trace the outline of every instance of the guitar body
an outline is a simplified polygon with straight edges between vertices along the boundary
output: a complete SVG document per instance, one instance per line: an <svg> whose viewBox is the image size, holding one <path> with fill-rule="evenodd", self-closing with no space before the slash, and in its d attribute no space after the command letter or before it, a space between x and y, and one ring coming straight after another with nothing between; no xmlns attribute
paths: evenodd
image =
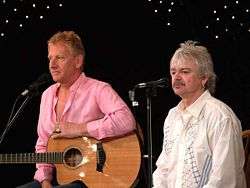
<svg viewBox="0 0 250 188"><path fill-rule="evenodd" d="M92 138L85 137L73 139L50 139L48 145L48 152L63 152L63 163L55 163L57 171L57 179L59 184L65 184L73 181L80 180L89 188L127 188L132 186L138 175L141 163L141 155L140 144L136 134L132 133L125 136L106 139L99 141Z"/></svg>

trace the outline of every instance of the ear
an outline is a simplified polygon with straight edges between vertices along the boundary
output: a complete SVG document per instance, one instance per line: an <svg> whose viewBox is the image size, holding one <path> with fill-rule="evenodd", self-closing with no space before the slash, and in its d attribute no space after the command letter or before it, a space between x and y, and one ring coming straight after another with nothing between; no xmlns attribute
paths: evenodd
<svg viewBox="0 0 250 188"><path fill-rule="evenodd" d="M78 68L82 67L83 63L83 56L82 55L78 55L77 57L76 55L76 65L75 63L76 68Z"/></svg>
<svg viewBox="0 0 250 188"><path fill-rule="evenodd" d="M208 80L208 78L209 77L205 76L204 77L203 76L201 80L203 88L205 88L205 86Z"/></svg>

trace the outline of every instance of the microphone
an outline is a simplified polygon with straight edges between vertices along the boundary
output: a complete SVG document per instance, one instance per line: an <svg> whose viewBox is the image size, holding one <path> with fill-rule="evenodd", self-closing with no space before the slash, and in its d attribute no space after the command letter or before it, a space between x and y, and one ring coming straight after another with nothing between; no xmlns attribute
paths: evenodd
<svg viewBox="0 0 250 188"><path fill-rule="evenodd" d="M51 77L49 73L43 73L43 74L39 76L37 80L32 83L32 84L28 86L28 88L23 91L20 95L23 96L25 96L33 93L38 91L38 88L42 85L50 82L51 81Z"/></svg>
<svg viewBox="0 0 250 188"><path fill-rule="evenodd" d="M154 87L160 87L165 88L163 87L168 87L168 79L165 77L157 80L147 82L141 83L135 85L135 88L139 88Z"/></svg>
<svg viewBox="0 0 250 188"><path fill-rule="evenodd" d="M135 89L131 90L129 90L129 99L132 101L134 101L135 97Z"/></svg>

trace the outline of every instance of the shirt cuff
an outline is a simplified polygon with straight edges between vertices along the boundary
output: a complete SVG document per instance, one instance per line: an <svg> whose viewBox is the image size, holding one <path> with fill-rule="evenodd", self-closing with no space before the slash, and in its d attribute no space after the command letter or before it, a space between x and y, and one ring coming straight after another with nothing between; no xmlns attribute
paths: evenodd
<svg viewBox="0 0 250 188"><path fill-rule="evenodd" d="M35 173L34 178L36 180L40 182L44 181L46 179L50 181L52 181L53 177L53 167L51 166L42 166L44 167L39 167Z"/></svg>

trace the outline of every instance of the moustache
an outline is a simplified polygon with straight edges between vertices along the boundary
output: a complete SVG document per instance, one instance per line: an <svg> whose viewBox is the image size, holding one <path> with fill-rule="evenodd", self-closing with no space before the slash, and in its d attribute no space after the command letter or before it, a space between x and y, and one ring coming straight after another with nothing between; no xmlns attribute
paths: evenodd
<svg viewBox="0 0 250 188"><path fill-rule="evenodd" d="M176 86L181 86L185 85L185 83L181 81L175 81L173 84L174 88Z"/></svg>

